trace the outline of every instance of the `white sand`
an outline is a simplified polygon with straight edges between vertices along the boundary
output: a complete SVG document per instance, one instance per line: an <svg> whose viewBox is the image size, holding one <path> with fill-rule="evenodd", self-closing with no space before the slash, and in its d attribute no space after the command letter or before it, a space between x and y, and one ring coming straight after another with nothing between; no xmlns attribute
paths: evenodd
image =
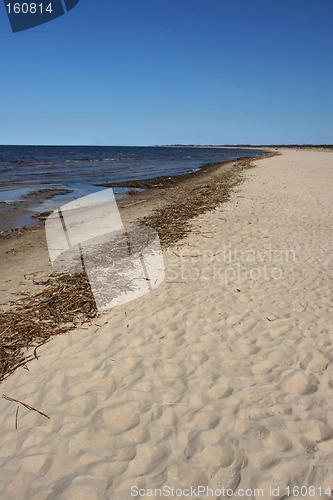
<svg viewBox="0 0 333 500"><path fill-rule="evenodd" d="M332 267L331 260L333 153L313 151L282 150L282 156L256 162L257 168L244 171L245 182L238 187L230 202L193 221L194 231L181 246L172 248L165 256L167 272L166 281L149 295L113 310L96 320L92 327L58 337L38 350L40 359L16 371L1 387L2 393L25 402L49 415L50 420L20 405L17 431L14 424L17 404L1 399L0 497L7 500L34 499L110 499L121 500L131 498L131 486L145 489L205 487L234 489L234 499L242 494L242 489L250 489L241 498L287 498L285 487L304 486L301 497L290 493L289 498L324 499L327 486L333 484ZM174 498L219 498L210 491L196 497L174 491ZM148 489L140 498L160 498ZM250 492L261 487L265 492ZM269 487L281 489L270 493Z"/></svg>

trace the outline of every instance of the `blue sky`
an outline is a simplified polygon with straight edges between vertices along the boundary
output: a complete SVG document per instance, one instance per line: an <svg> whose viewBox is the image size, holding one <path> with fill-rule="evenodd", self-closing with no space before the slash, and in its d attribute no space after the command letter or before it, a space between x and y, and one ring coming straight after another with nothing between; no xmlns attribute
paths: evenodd
<svg viewBox="0 0 333 500"><path fill-rule="evenodd" d="M333 0L81 0L75 8L62 17L36 28L12 34L4 6L0 4L0 65L1 71L0 144L81 144L104 145L147 145L180 143L203 144L333 143L333 137Z"/></svg>

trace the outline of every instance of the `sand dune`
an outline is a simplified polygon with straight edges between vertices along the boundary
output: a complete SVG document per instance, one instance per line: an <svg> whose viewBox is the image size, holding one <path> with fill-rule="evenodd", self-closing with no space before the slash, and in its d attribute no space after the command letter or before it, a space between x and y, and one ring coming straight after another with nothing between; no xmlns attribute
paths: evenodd
<svg viewBox="0 0 333 500"><path fill-rule="evenodd" d="M293 498L329 499L328 487L333 488L332 273L331 252L333 153L285 149L280 156L255 162L256 168L243 171L244 181L232 195L231 201L194 220L192 233L180 244L165 252L166 278L163 284L144 297L114 309L96 319L93 325L56 338L38 349L39 359L18 370L2 384L2 394L25 402L48 415L49 419L16 403L1 399L0 494L6 500L130 499L140 492L140 498L160 498L152 489L163 488L178 498L189 498L186 488L201 488L193 498L238 498L244 490L243 498ZM292 488L303 486L301 498ZM16 410L19 405L16 431L15 426Z"/></svg>

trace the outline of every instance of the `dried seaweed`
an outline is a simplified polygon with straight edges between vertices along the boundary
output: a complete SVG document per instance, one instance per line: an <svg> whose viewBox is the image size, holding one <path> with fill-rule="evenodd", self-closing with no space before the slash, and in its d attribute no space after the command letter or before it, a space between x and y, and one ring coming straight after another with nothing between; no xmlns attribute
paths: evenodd
<svg viewBox="0 0 333 500"><path fill-rule="evenodd" d="M222 203L228 201L233 187L239 183L241 179L238 174L241 168L246 167L249 162L244 162L222 176L211 181L209 185L196 187L189 191L184 187L179 189L179 193L176 200L160 209L156 210L152 215L146 217L139 221L140 225L151 227L158 232L160 241L163 247L166 247L177 242L185 237L191 230L190 220L208 211L212 210Z"/></svg>
<svg viewBox="0 0 333 500"><path fill-rule="evenodd" d="M95 244L89 250L89 262L92 269L89 273L89 279L85 269L81 268L80 272L74 272L79 264L70 252L68 258L69 267L67 272L53 272L40 281L34 280L34 285L41 285L45 287L40 293L26 296L12 304L8 311L0 311L0 381L6 378L17 368L34 359L38 360L37 347L46 343L53 336L65 333L77 326L94 318L97 313L96 301L105 305L120 294L132 291L135 287L130 278L130 268L131 262L128 258L128 244L130 244L131 255L139 253L151 243L151 234L145 230L136 228L123 235ZM26 355L25 350L33 348L33 354ZM91 287L92 282L95 287L94 292Z"/></svg>
<svg viewBox="0 0 333 500"><path fill-rule="evenodd" d="M46 343L53 336L64 333L81 323L91 320L96 315L97 311L94 299L87 276L82 273L72 275L61 273L53 273L48 276L45 289L40 293L25 297L15 302L13 306L7 311L0 311L0 381L7 377L18 367L33 359L38 359L36 352L36 347ZM35 348L34 355L26 355L24 351L29 348Z"/></svg>

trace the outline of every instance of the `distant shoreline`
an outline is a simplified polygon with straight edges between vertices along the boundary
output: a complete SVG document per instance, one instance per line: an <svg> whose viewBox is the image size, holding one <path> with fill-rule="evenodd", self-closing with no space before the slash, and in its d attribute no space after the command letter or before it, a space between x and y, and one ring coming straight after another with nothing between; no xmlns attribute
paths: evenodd
<svg viewBox="0 0 333 500"><path fill-rule="evenodd" d="M317 145L311 144L287 144L289 145L281 144L247 144L225 145L196 145L170 144L172 145L167 145L153 146L156 147L186 147L197 148L195 147L202 148L226 148L230 149L234 148L238 149L243 148L288 148L292 149L299 148L306 149L311 148L320 149L324 148L333 149L333 145L327 144L321 144Z"/></svg>

